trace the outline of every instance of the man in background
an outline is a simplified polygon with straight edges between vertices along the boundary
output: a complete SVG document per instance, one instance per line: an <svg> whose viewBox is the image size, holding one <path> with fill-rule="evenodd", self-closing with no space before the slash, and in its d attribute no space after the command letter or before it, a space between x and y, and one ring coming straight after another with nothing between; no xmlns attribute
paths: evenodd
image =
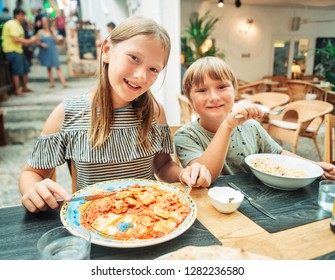
<svg viewBox="0 0 335 280"><path fill-rule="evenodd" d="M9 63L15 94L19 96L24 96L24 93L33 91L27 87L28 78L28 74L30 70L28 62L24 54L23 49L23 44L28 45L34 43L35 37L30 38L26 40L23 25L25 21L25 12L19 8L14 9L14 19L9 20L4 24L2 32L2 49L6 59ZM20 89L19 85L21 80L22 86L22 92Z"/></svg>
<svg viewBox="0 0 335 280"><path fill-rule="evenodd" d="M12 18L12 17L9 12L9 9L5 7L4 6L2 13L0 14L0 36L2 32L3 27L5 23L6 22ZM2 40L1 35L0 37L0 44L2 44ZM2 57L2 49L1 51L1 59Z"/></svg>
<svg viewBox="0 0 335 280"><path fill-rule="evenodd" d="M114 22L111 22L107 23L107 31L109 35L111 31L112 32L115 27L115 26Z"/></svg>
<svg viewBox="0 0 335 280"><path fill-rule="evenodd" d="M9 12L9 9L5 7L4 6L2 13L0 15L0 24L3 23L4 23L12 18L12 17Z"/></svg>

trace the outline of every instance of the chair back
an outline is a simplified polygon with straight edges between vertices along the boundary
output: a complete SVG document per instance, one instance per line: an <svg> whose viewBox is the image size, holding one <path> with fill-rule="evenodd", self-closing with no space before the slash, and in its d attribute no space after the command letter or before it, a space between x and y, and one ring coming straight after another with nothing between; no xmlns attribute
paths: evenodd
<svg viewBox="0 0 335 280"><path fill-rule="evenodd" d="M323 89L310 82L299 80L287 80L286 84L289 90L290 100L291 102L299 100L305 100L308 93L313 93L316 95L315 98L317 100L324 100L324 97L327 91Z"/></svg>
<svg viewBox="0 0 335 280"><path fill-rule="evenodd" d="M181 112L181 124L183 125L191 121L192 121L192 116L195 115L195 112L192 107L187 97L183 95L179 94L181 95L178 95L178 101L180 106Z"/></svg>
<svg viewBox="0 0 335 280"><path fill-rule="evenodd" d="M289 95L283 93L269 92L265 92L261 93L258 93L246 98L254 103L255 103L263 105L271 109L275 108L275 107L284 105L288 103L290 99Z"/></svg>
<svg viewBox="0 0 335 280"><path fill-rule="evenodd" d="M181 129L181 126L173 126L169 125L170 130L172 139L173 140L175 133L180 127ZM173 160L179 165L180 165L180 162L176 153L175 148L174 146L174 152L172 156Z"/></svg>
<svg viewBox="0 0 335 280"><path fill-rule="evenodd" d="M335 116L330 114L326 114L325 117L325 130L324 149L324 161L330 163L334 163L335 161L335 157L334 152L335 154L335 147L334 149L335 141L334 143L335 137Z"/></svg>
<svg viewBox="0 0 335 280"><path fill-rule="evenodd" d="M248 94L251 95L264 91L264 81L262 80L258 80L260 81L251 82L240 85L238 87L235 98L237 100L241 99L244 96Z"/></svg>
<svg viewBox="0 0 335 280"><path fill-rule="evenodd" d="M318 100L301 100L289 103L285 109L280 115L276 116L270 116L270 120L279 120L289 122L298 123L301 125L300 129L300 133L304 133L307 127L311 130L310 124L314 121L314 123L318 127L313 127L318 129L322 123L324 115L331 112L333 109L333 105L327 102L322 101ZM319 120L316 123L315 120Z"/></svg>
<svg viewBox="0 0 335 280"><path fill-rule="evenodd" d="M316 100L301 100L299 101L291 102L278 116L270 115L269 120L268 133L274 138L292 144L292 151L296 153L298 138L303 137L311 138L313 141L320 159L322 161L322 156L317 143L317 135L325 115L333 110L333 105L327 102Z"/></svg>

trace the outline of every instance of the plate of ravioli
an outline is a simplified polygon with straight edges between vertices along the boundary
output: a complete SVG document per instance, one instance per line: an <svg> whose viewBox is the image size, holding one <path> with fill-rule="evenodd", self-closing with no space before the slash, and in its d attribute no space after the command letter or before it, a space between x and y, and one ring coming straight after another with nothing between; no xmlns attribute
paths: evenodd
<svg viewBox="0 0 335 280"><path fill-rule="evenodd" d="M197 209L195 204L190 196L180 196L182 190L176 186L152 180L129 179L127 180L117 180L107 181L88 186L74 193L72 197L109 193L106 197L90 201L80 200L82 201L65 202L61 209L61 221L66 226L70 226L75 232L75 228L79 226L86 228L91 231L91 242L103 246L121 248L132 248L149 246L165 242L179 236L192 226L197 216Z"/></svg>

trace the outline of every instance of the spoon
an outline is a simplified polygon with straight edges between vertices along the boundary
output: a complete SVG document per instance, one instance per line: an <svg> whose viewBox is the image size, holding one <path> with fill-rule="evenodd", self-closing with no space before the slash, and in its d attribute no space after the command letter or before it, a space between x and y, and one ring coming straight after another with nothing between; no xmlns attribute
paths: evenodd
<svg viewBox="0 0 335 280"><path fill-rule="evenodd" d="M264 112L272 115L279 115L287 106L288 105L284 106L279 109L275 110L271 110L267 112ZM235 118L236 119L244 118L245 117L241 114L237 114L234 116Z"/></svg>

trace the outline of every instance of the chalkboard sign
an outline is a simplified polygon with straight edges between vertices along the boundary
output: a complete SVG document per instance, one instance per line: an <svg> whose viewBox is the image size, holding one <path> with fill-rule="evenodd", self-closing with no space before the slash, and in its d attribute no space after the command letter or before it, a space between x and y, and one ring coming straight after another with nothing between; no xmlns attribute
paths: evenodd
<svg viewBox="0 0 335 280"><path fill-rule="evenodd" d="M79 29L78 32L78 39L79 53L80 59L91 59L93 60L97 59L96 46L95 34L95 30L89 29Z"/></svg>

